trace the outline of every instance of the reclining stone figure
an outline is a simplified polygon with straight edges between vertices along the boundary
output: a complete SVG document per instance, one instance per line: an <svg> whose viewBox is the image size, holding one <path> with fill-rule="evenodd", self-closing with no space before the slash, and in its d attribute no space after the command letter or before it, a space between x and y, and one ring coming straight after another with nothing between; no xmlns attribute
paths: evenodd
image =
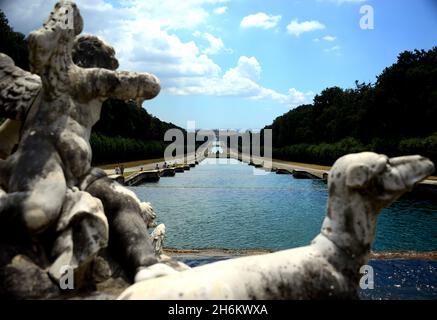
<svg viewBox="0 0 437 320"><path fill-rule="evenodd" d="M415 184L433 173L434 167L432 162L420 156L411 156L391 158L373 153L348 154L337 160L330 172L328 183L329 195L327 211L320 234L307 246L264 255L246 257L213 263L175 274L136 283L122 293L118 299L333 299L346 299L357 298L357 291L360 267L366 264L375 235L377 216L381 209L388 206L406 192L411 190Z"/></svg>
<svg viewBox="0 0 437 320"><path fill-rule="evenodd" d="M64 1L57 4L42 28L31 33L28 38L30 55L31 73L22 70L14 65L13 60L0 53L0 116L9 118L0 129L5 141L9 140L9 144L3 147L0 163L0 218L7 223L2 228L13 225L23 228L28 234L37 236L49 229L55 229L63 208L67 207L66 202L84 197L74 196L74 192L90 193L91 197L86 196L85 207L79 209L87 211L99 210L101 201L108 220L112 242L117 247L123 261L133 273L143 268L157 263L147 232L147 226L142 216L141 204L137 197L133 197L120 186L107 177L103 171L91 167L91 148L89 142L92 126L99 120L102 102L108 98L127 99L153 99L160 91L159 79L150 74L118 71L96 68L82 68L74 64L71 53L75 38L82 30L83 22L76 4ZM73 28L66 28L64 24L67 13L73 20ZM18 122L22 122L19 135L15 134ZM9 155L18 139L19 143L16 151ZM106 246L105 240L99 246Z"/></svg>

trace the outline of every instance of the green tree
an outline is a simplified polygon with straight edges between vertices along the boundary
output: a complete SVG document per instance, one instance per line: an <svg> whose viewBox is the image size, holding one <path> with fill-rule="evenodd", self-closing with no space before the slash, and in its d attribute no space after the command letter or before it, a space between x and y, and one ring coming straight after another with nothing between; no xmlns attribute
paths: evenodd
<svg viewBox="0 0 437 320"><path fill-rule="evenodd" d="M437 47L427 51L423 50L407 51L400 54L396 63L386 69L378 76L375 84L355 82L355 88L347 89L336 87L327 88L314 98L313 104L300 106L275 119L273 123L265 128L273 129L273 145L277 156L292 160L322 162L332 161L341 153L364 149L394 155L413 153L419 153L437 161L436 153L433 149L437 127Z"/></svg>
<svg viewBox="0 0 437 320"><path fill-rule="evenodd" d="M29 70L29 65L27 45L24 34L18 32L14 32L10 26L9 27L8 21L3 11L0 10L0 52L4 53L11 57L15 62L16 65L25 70Z"/></svg>

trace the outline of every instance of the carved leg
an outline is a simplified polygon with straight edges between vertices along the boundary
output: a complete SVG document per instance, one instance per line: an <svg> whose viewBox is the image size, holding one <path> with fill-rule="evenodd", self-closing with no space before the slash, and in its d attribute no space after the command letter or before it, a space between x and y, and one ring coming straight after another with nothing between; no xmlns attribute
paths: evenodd
<svg viewBox="0 0 437 320"><path fill-rule="evenodd" d="M36 234L44 230L54 222L58 216L62 206L62 202L65 192L58 192L54 191L51 195L56 195L49 201L45 201L40 195L45 192L40 192L36 191L18 192L10 193L0 196L0 216L7 221L9 220L15 224L21 222L31 234ZM65 185L63 186L59 186L58 190L61 190Z"/></svg>
<svg viewBox="0 0 437 320"><path fill-rule="evenodd" d="M157 263L158 262L148 235L146 223L140 214L140 207L137 201L127 194L123 192L123 188L117 183L106 177L102 177L94 182L85 190L102 201L109 225L110 231L110 239L109 244L112 248L132 274L142 267L146 267Z"/></svg>
<svg viewBox="0 0 437 320"><path fill-rule="evenodd" d="M28 231L32 234L38 233L44 230L58 219L63 203L66 191L66 182L62 168L58 162L57 157L52 155L46 158L41 162L23 157L17 161L13 160L14 166L7 182L6 194L0 197L0 215L1 219L9 220L15 224L24 225Z"/></svg>

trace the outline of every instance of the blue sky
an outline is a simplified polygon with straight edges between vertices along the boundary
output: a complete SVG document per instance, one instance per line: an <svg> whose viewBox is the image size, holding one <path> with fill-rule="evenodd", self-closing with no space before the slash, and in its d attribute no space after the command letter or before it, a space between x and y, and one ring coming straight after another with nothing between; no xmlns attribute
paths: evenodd
<svg viewBox="0 0 437 320"><path fill-rule="evenodd" d="M303 103L310 103L314 95L328 86L353 87L355 80L373 82L382 70L396 61L397 55L404 50L429 49L437 45L437 0L237 0L125 0L121 1L99 0L76 1L85 19L85 32L98 35L114 47L120 62L120 69L151 72L160 77L163 90L156 99L144 102L144 108L161 119L185 127L187 121L195 120L197 128L260 128L272 122L274 118ZM41 25L55 2L47 0L2 0L0 4L15 29L26 34ZM360 7L370 5L374 12L374 29L366 30L360 29Z"/></svg>

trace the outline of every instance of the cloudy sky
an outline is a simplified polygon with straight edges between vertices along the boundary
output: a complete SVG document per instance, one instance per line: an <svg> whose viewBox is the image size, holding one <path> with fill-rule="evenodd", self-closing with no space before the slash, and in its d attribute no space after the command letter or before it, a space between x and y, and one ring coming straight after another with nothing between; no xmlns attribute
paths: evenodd
<svg viewBox="0 0 437 320"><path fill-rule="evenodd" d="M396 61L397 55L404 50L427 49L437 45L437 0L202 0L76 0L85 21L84 32L98 35L114 46L120 65L120 69L151 72L160 77L163 90L156 99L143 103L146 109L163 120L185 127L187 121L194 120L197 128L260 128L271 123L274 118L301 104L311 102L314 95L328 86L353 87L355 80L373 82L382 70ZM41 25L56 1L51 0L0 0L0 7L5 13L14 29L26 34ZM374 29L360 29L361 8L367 5L374 9Z"/></svg>

